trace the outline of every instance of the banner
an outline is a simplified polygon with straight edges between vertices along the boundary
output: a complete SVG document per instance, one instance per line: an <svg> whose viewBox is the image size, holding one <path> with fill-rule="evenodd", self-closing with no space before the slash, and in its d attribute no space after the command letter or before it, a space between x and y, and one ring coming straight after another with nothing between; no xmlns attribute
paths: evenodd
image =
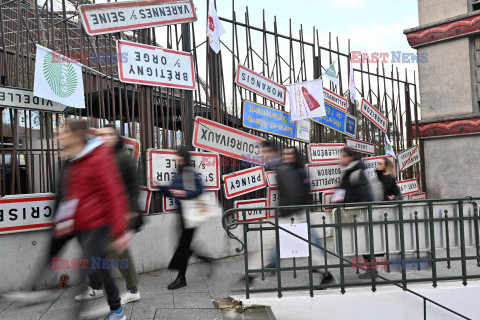
<svg viewBox="0 0 480 320"><path fill-rule="evenodd" d="M297 120L320 117L326 116L324 101L323 86L322 79L318 79L316 80L293 84L287 86L289 93L289 100L292 120Z"/></svg>
<svg viewBox="0 0 480 320"><path fill-rule="evenodd" d="M349 85L349 89L350 101L353 103L355 103L356 97L356 91L354 75L354 71L352 62L350 60L350 66Z"/></svg>
<svg viewBox="0 0 480 320"><path fill-rule="evenodd" d="M85 108L84 91L81 64L69 58L59 54L37 44L35 67L34 86L33 95L42 98L48 99L64 105L76 108Z"/></svg>
<svg viewBox="0 0 480 320"><path fill-rule="evenodd" d="M220 38L225 32L225 31L218 17L213 0L209 0L208 28L207 34L209 39L210 46L214 52L218 54L221 48Z"/></svg>

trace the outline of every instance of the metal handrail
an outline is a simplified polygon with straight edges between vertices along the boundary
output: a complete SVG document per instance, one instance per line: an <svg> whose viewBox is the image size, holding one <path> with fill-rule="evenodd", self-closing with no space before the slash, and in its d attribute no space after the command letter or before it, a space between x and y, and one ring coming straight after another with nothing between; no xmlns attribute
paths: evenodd
<svg viewBox="0 0 480 320"><path fill-rule="evenodd" d="M234 212L241 212L255 210L275 210L276 213L280 209L294 209L298 210L307 209L328 207L333 208L371 207L375 205L385 206L386 202L367 202L363 203L345 203L320 205L316 204L296 206L270 207L263 207L260 209L252 208L230 209L225 212L222 218L222 224L230 238L237 240L243 247L235 249L239 253L244 249L244 243L229 231L235 228L239 225L261 225L270 224L277 230L281 230L331 255L337 258L351 266L353 266L352 262L344 257L333 252L278 225L270 221L236 221L234 218L232 222L226 222L228 217L235 216ZM424 319L426 319L426 303L427 301L439 307L464 319L471 319L463 315L406 287L400 285L377 273L375 273L360 265L355 266L373 276L381 279L390 284L400 288L403 290L423 299L424 311ZM478 205L475 201L480 201L480 198L467 197L459 199L443 199L421 200L397 201L389 201L387 205L397 205L425 203L429 205L436 203L448 203L457 202L474 203ZM248 282L246 279L246 284L248 288ZM245 275L247 280L248 274Z"/></svg>

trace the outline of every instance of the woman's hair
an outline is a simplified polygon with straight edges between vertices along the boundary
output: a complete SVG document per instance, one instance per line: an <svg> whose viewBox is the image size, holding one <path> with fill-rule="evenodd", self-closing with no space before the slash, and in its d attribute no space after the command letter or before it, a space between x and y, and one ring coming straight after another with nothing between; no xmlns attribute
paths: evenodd
<svg viewBox="0 0 480 320"><path fill-rule="evenodd" d="M385 157L381 159L384 161L385 166L385 170L384 174L386 175L390 175L395 176L395 170L393 162L389 159Z"/></svg>
<svg viewBox="0 0 480 320"><path fill-rule="evenodd" d="M185 163L183 166L184 167L190 167L191 165L190 148L185 146L182 146L177 149L177 155L183 158Z"/></svg>
<svg viewBox="0 0 480 320"><path fill-rule="evenodd" d="M295 157L295 159L293 163L296 168L302 168L304 167L304 163L303 156L300 152L298 148L295 146L290 146L292 147L287 147L283 150L285 151L289 149L293 149L293 153Z"/></svg>
<svg viewBox="0 0 480 320"><path fill-rule="evenodd" d="M123 150L124 146L124 144L119 132L117 130L115 124L111 124L113 123L104 125L104 128L111 128L116 132L117 136L117 142L114 147L115 152L117 152Z"/></svg>
<svg viewBox="0 0 480 320"><path fill-rule="evenodd" d="M346 153L349 157L353 157L355 161L360 159L360 154L357 152L349 148L346 147L342 149L342 152Z"/></svg>
<svg viewBox="0 0 480 320"><path fill-rule="evenodd" d="M83 141L87 142L87 130L88 128L86 120L80 119L69 118L65 120L65 127L67 127L74 133L82 137Z"/></svg>

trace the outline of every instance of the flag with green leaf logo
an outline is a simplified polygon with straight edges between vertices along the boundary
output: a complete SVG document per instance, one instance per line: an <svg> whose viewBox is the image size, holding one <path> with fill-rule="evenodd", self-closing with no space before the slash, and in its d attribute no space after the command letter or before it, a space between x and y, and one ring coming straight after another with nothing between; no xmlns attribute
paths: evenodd
<svg viewBox="0 0 480 320"><path fill-rule="evenodd" d="M34 96L51 100L71 107L80 108L85 108L84 91L81 64L71 59L42 46L37 45L35 68L34 87Z"/></svg>
<svg viewBox="0 0 480 320"><path fill-rule="evenodd" d="M335 67L335 65L338 59L336 59L325 71L322 75L322 77L324 77L328 79L337 85L339 85L339 82L337 73Z"/></svg>

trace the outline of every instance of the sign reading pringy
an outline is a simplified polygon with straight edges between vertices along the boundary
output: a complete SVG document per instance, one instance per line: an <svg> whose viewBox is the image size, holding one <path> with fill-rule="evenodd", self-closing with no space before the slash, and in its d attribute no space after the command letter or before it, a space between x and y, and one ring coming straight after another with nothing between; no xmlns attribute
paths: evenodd
<svg viewBox="0 0 480 320"><path fill-rule="evenodd" d="M236 84L244 88L260 95L264 97L282 105L285 105L286 97L286 87L270 80L267 78L239 64L237 68L237 75L235 80Z"/></svg>
<svg viewBox="0 0 480 320"><path fill-rule="evenodd" d="M398 153L398 159L399 163L400 171L404 170L420 162L420 152L419 147L418 145L410 148L404 151Z"/></svg>
<svg viewBox="0 0 480 320"><path fill-rule="evenodd" d="M329 103L328 104L337 108L345 112L347 112L348 107L348 103L347 99L323 87L324 91L324 97L325 103Z"/></svg>
<svg viewBox="0 0 480 320"><path fill-rule="evenodd" d="M310 192L320 192L337 189L340 185L343 173L343 169L341 163L337 162L330 163L306 164L308 177L310 181Z"/></svg>
<svg viewBox="0 0 480 320"><path fill-rule="evenodd" d="M163 212L168 213L174 213L178 212L178 200L175 198L163 196ZM203 191L201 195L198 198L201 200L206 202L210 204L217 204L218 200L218 195L217 191Z"/></svg>
<svg viewBox="0 0 480 320"><path fill-rule="evenodd" d="M123 57L118 61L119 77L120 81L130 83L150 85L189 90L195 90L196 88L193 57L191 53L168 49L121 40L117 40L117 49L118 57Z"/></svg>
<svg viewBox="0 0 480 320"><path fill-rule="evenodd" d="M265 197L260 199L242 200L234 202L234 208L239 209L243 209L247 208L252 210L245 211L241 211L237 212L237 221L242 222L244 221L243 217L246 217L245 221L255 221L267 219L268 215L267 210L257 210L268 206L268 201Z"/></svg>
<svg viewBox="0 0 480 320"><path fill-rule="evenodd" d="M146 187L140 186L140 191L138 197L139 206L142 214L143 214L147 215L149 211L151 199L152 191L151 191Z"/></svg>
<svg viewBox="0 0 480 320"><path fill-rule="evenodd" d="M363 114L373 123L381 130L386 133L388 128L388 119L378 110L374 107L364 98L362 100L361 109L361 113Z"/></svg>
<svg viewBox="0 0 480 320"><path fill-rule="evenodd" d="M138 1L116 2L99 4L81 5L79 7L80 16L86 33L91 36L95 35L119 32L128 30L132 30L156 27L166 25L185 23L196 21L197 17L192 0L148 0L146 1Z"/></svg>
<svg viewBox="0 0 480 320"><path fill-rule="evenodd" d="M242 123L243 127L275 135L305 142L310 142L310 136L311 122L308 120L303 120L293 121L289 113L259 104L248 100L244 100L242 106Z"/></svg>
<svg viewBox="0 0 480 320"><path fill-rule="evenodd" d="M255 167L247 169L238 171L227 175L223 175L225 194L227 199L235 197L255 191L266 187L265 175L263 167Z"/></svg>
<svg viewBox="0 0 480 320"><path fill-rule="evenodd" d="M397 182L397 184L400 189L402 195L409 195L414 194L419 192L419 187L417 179L408 179L410 180L405 180Z"/></svg>
<svg viewBox="0 0 480 320"><path fill-rule="evenodd" d="M325 103L326 116L319 118L313 118L312 120L316 122L348 136L352 137L356 137L357 123L357 119L349 114L348 114L343 111L329 105Z"/></svg>
<svg viewBox="0 0 480 320"><path fill-rule="evenodd" d="M265 173L267 182L269 187L276 187L278 186L277 173L274 171L268 171Z"/></svg>
<svg viewBox="0 0 480 320"><path fill-rule="evenodd" d="M51 228L53 225L52 218L54 214L54 207L55 195L51 194L22 194L24 195L7 196L0 199L0 234L23 232Z"/></svg>
<svg viewBox="0 0 480 320"><path fill-rule="evenodd" d="M147 182L149 190L156 190L160 186L169 186L178 169L176 158L176 151L172 150L154 149L147 149L147 175L148 179ZM200 175L204 189L209 190L216 190L220 189L220 166L219 155L215 153L201 152L190 152L192 168Z"/></svg>
<svg viewBox="0 0 480 320"><path fill-rule="evenodd" d="M309 152L308 153L309 158L309 162L316 163L314 162L319 162L336 161L340 159L341 153L344 148L345 148L345 144L341 143L321 143L319 144L309 144L308 147Z"/></svg>
<svg viewBox="0 0 480 320"><path fill-rule="evenodd" d="M386 158L393 162L395 168L395 160L393 156L391 155L385 155L383 156L370 157L364 158L362 159L365 169L367 176L371 178L376 176L376 169L378 166L379 161L384 158Z"/></svg>
<svg viewBox="0 0 480 320"><path fill-rule="evenodd" d="M241 160L257 164L263 164L263 158L261 152L261 144L265 139L256 136L204 118L196 116L193 135L193 146L203 149L219 153L235 159Z"/></svg>
<svg viewBox="0 0 480 320"><path fill-rule="evenodd" d="M33 95L33 90L0 86L0 106L15 108L35 110L50 112L64 112L67 106L61 104L50 100L38 97Z"/></svg>
<svg viewBox="0 0 480 320"><path fill-rule="evenodd" d="M346 138L346 147L358 152L367 154L371 155L375 155L375 144L367 142L349 138Z"/></svg>

